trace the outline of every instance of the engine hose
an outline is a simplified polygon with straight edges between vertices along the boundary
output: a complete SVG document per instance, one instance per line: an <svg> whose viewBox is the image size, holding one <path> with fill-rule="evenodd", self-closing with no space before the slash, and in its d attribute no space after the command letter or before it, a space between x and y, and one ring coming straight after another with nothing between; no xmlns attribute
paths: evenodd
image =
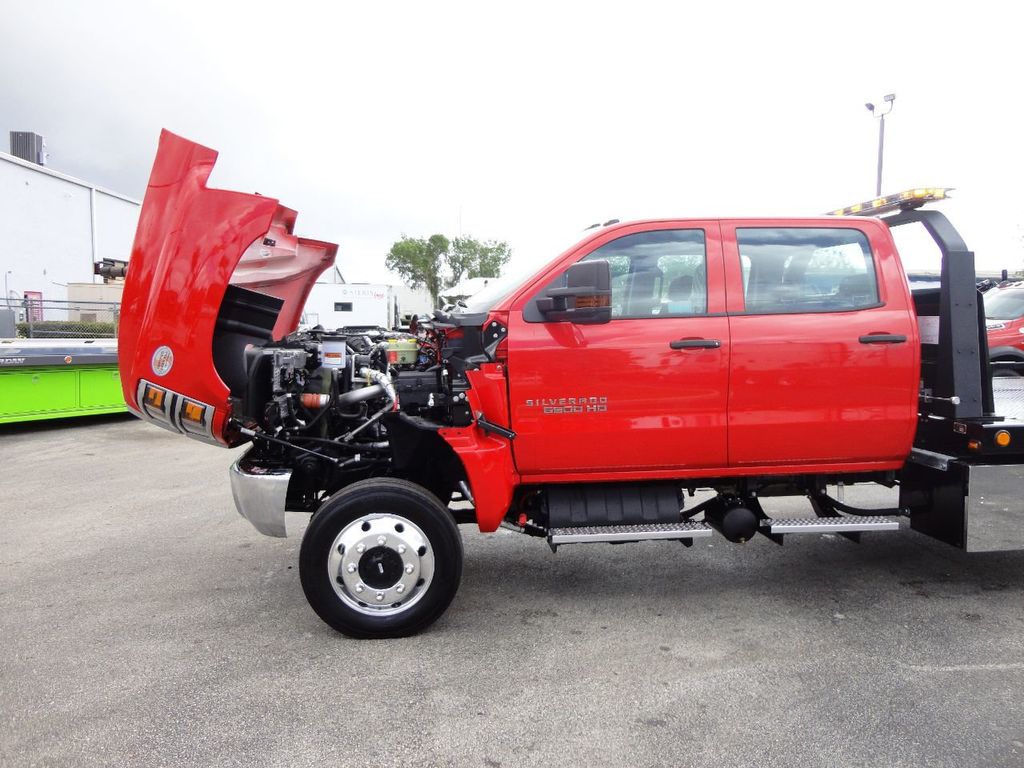
<svg viewBox="0 0 1024 768"><path fill-rule="evenodd" d="M314 414L312 419L307 423L304 429L310 430L317 425L330 410L333 394L333 385L331 395L328 395L328 401ZM306 411L310 410L307 406Z"/></svg>
<svg viewBox="0 0 1024 768"><path fill-rule="evenodd" d="M379 384L375 384L370 386L354 389L337 396L336 402L339 407L346 406L387 395L385 388Z"/></svg>
<svg viewBox="0 0 1024 768"><path fill-rule="evenodd" d="M398 409L398 396L391 379L389 375L368 367L365 367L360 370L360 375L366 376L384 389L384 392L390 400L394 410Z"/></svg>
<svg viewBox="0 0 1024 768"><path fill-rule="evenodd" d="M302 429L305 433L311 431L331 409L332 404L340 408L380 397L386 394L385 389L377 384L352 390L342 394L336 394L336 386L332 383L331 391L328 402L315 413L312 418ZM358 415L341 412L341 415L351 417ZM335 442L326 439L325 442Z"/></svg>
<svg viewBox="0 0 1024 768"><path fill-rule="evenodd" d="M373 346L368 356L372 366L375 362L379 360L380 370L386 373L388 366L388 356L389 344L386 342L379 342Z"/></svg>
<svg viewBox="0 0 1024 768"><path fill-rule="evenodd" d="M377 384L382 387L390 402L362 424L341 437L339 441L346 442L354 436L389 412L398 409L398 397L389 375L364 366L360 371L360 375L365 375Z"/></svg>

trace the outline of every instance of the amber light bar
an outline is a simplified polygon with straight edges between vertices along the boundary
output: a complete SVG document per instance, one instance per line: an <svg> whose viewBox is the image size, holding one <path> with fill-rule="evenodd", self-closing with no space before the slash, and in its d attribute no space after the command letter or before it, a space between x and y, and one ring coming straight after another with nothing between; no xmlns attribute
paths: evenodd
<svg viewBox="0 0 1024 768"><path fill-rule="evenodd" d="M840 209L831 211L826 215L843 216L876 216L895 211L916 208L930 202L946 199L953 188L923 187L910 189L891 195L877 198Z"/></svg>

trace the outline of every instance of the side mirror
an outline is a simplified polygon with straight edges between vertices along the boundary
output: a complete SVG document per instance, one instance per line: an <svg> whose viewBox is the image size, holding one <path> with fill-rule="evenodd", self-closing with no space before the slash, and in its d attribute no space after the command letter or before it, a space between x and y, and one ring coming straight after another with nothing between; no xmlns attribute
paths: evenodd
<svg viewBox="0 0 1024 768"><path fill-rule="evenodd" d="M578 324L598 324L610 322L611 316L611 301L610 268L606 260L596 260L575 263L565 272L565 286L551 289L536 300L537 308L546 321L568 321Z"/></svg>

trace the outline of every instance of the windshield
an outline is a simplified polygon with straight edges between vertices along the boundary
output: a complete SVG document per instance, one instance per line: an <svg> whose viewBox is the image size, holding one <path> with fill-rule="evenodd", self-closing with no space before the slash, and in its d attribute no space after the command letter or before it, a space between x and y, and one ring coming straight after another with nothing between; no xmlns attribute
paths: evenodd
<svg viewBox="0 0 1024 768"><path fill-rule="evenodd" d="M994 320L1011 320L1024 316L1024 290L1016 289L1012 290L993 291L985 294L984 301L986 318Z"/></svg>
<svg viewBox="0 0 1024 768"><path fill-rule="evenodd" d="M512 275L503 276L490 280L487 286L455 306L452 311L456 314L474 314L488 311L516 289L521 283L526 274L517 272Z"/></svg>
<svg viewBox="0 0 1024 768"><path fill-rule="evenodd" d="M472 314L487 312L514 292L544 267L545 261L522 260L506 275L491 279L485 288L470 296L452 310L456 314ZM589 238L600 234L602 229L589 227L585 230L560 231L544 238L531 249L536 254L559 254L559 259L570 249L580 245Z"/></svg>

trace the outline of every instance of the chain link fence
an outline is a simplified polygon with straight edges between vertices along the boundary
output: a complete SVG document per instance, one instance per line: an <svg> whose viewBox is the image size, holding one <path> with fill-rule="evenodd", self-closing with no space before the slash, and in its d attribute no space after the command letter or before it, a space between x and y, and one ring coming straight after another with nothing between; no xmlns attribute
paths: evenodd
<svg viewBox="0 0 1024 768"><path fill-rule="evenodd" d="M25 298L12 307L17 310L16 332L19 338L41 339L52 338L117 338L120 304L116 302L94 301L62 301Z"/></svg>

